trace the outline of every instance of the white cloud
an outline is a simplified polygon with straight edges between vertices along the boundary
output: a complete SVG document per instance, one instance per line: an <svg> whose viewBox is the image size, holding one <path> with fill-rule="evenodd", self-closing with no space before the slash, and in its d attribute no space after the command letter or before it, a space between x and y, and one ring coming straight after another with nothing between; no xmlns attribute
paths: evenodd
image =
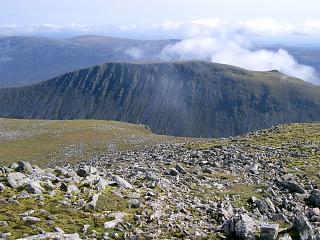
<svg viewBox="0 0 320 240"><path fill-rule="evenodd" d="M196 38L184 40L175 44L166 46L161 53L162 58L166 60L190 60L195 59L206 60L218 63L233 65L247 69L257 71L262 71L277 70L288 75L312 82L316 82L315 71L312 67L300 64L290 55L285 50L279 49L278 51L258 50L254 50L250 49L246 41L241 37L233 38L206 37L204 38Z"/></svg>
<svg viewBox="0 0 320 240"><path fill-rule="evenodd" d="M167 21L161 24L141 25L121 25L123 26L105 25L95 26L76 24L72 23L64 25L45 24L29 25L0 25L0 35L8 35L32 33L60 33L67 32L77 34L95 33L96 34L129 33L145 33L145 35L157 33L165 35L172 35L178 37L189 37L197 35L205 36L209 36L213 34L225 34L238 33L246 35L277 36L286 36L295 34L304 35L315 35L320 36L320 20L313 20L297 23L277 21L273 19L254 19L246 21L237 21L239 22L226 21L219 18L209 18L205 19L201 19L184 21Z"/></svg>
<svg viewBox="0 0 320 240"><path fill-rule="evenodd" d="M237 24L241 29L242 27L243 31L251 34L270 35L283 35L292 34L299 31L300 26L292 23L289 23L285 22L281 23L273 19L255 19L250 21L242 22L238 22Z"/></svg>
<svg viewBox="0 0 320 240"><path fill-rule="evenodd" d="M140 48L134 47L129 48L125 49L125 53L134 59L141 59L143 56L143 50Z"/></svg>

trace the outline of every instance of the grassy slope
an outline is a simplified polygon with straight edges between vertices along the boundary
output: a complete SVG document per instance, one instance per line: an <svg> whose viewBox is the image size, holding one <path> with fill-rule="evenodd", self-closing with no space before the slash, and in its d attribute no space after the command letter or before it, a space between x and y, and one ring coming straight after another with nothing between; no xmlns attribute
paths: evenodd
<svg viewBox="0 0 320 240"><path fill-rule="evenodd" d="M7 165L20 160L27 160L37 165L58 164L69 163L89 159L92 157L101 155L104 153L115 150L126 150L153 143L171 141L179 141L183 138L179 138L157 135L154 134L142 126L112 121L84 120L64 121L32 120L24 120L0 119L0 165Z"/></svg>

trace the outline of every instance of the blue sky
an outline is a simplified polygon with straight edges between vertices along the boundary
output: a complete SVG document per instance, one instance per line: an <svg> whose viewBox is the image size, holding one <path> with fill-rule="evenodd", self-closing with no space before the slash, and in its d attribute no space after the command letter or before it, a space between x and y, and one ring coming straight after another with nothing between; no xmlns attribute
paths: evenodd
<svg viewBox="0 0 320 240"><path fill-rule="evenodd" d="M197 0L0 0L0 35L31 35L68 36L86 34L97 34L136 38L183 38L196 28L200 28L201 35L204 31L240 32L251 35L251 39L265 39L267 38L276 41L291 39L291 41L297 39L301 42L319 42L320 30L320 18L319 14L320 4L319 0L306 0L302 1L288 0ZM219 24L212 24L212 22L219 22ZM301 37L307 35L307 38Z"/></svg>
<svg viewBox="0 0 320 240"><path fill-rule="evenodd" d="M72 23L79 24L93 25L112 24L110 25L150 24L159 23L170 20L186 20L204 18L220 18L233 21L246 20L258 18L271 18L280 21L300 22L307 20L313 20L319 18L320 1L316 0L225 0L218 1L216 0L1 0L0 5L0 19L1 25L10 24L53 24L60 25Z"/></svg>

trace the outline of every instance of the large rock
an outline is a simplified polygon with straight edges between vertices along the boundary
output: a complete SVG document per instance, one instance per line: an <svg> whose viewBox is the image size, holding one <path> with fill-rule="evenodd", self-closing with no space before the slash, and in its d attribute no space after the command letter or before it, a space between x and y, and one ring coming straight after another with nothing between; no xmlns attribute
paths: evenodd
<svg viewBox="0 0 320 240"><path fill-rule="evenodd" d="M78 176L86 178L84 177L86 177L92 174L98 173L97 172L97 168L96 168L92 166L83 166L85 167L81 167L80 170L79 168L77 172Z"/></svg>
<svg viewBox="0 0 320 240"><path fill-rule="evenodd" d="M307 200L307 203L311 205L312 206L320 208L320 190L316 189L318 190L315 190L312 192Z"/></svg>
<svg viewBox="0 0 320 240"><path fill-rule="evenodd" d="M297 215L295 219L294 227L297 231L299 234L300 240L315 240L316 235L315 237L314 231L312 226L308 220L305 216Z"/></svg>
<svg viewBox="0 0 320 240"><path fill-rule="evenodd" d="M7 181L11 187L15 189L24 187L28 185L31 179L24 174L20 172L16 172L14 173L9 173L7 176Z"/></svg>
<svg viewBox="0 0 320 240"><path fill-rule="evenodd" d="M19 240L43 240L47 239L62 240L81 240L80 236L77 234L71 234L53 233L45 233L43 234L35 235L18 239Z"/></svg>
<svg viewBox="0 0 320 240"><path fill-rule="evenodd" d="M36 217L30 216L26 216L21 218L23 222L27 223L28 224L34 224L41 221L41 219Z"/></svg>
<svg viewBox="0 0 320 240"><path fill-rule="evenodd" d="M108 185L108 181L107 181L103 178L100 177L97 183L96 182L96 187L98 191L104 190L107 185Z"/></svg>
<svg viewBox="0 0 320 240"><path fill-rule="evenodd" d="M232 237L236 237L240 239L243 239L254 240L256 235L258 231L258 226L254 219L249 216L245 214L240 214L242 215L236 215L230 219L224 222L223 227L222 227L226 235Z"/></svg>
<svg viewBox="0 0 320 240"><path fill-rule="evenodd" d="M41 184L37 181L30 180L30 181L27 185L26 187L29 193L36 194L41 194L46 190L40 185Z"/></svg>
<svg viewBox="0 0 320 240"><path fill-rule="evenodd" d="M128 189L133 189L133 186L127 181L121 177L116 175L113 176L113 181L118 185Z"/></svg>
<svg viewBox="0 0 320 240"><path fill-rule="evenodd" d="M93 211L95 210L98 199L99 199L100 193L96 194L94 194L91 198L90 202L88 202L86 206L86 210Z"/></svg>
<svg viewBox="0 0 320 240"><path fill-rule="evenodd" d="M277 238L279 229L279 225L277 224L262 224L260 228L260 239L263 240L276 240Z"/></svg>
<svg viewBox="0 0 320 240"><path fill-rule="evenodd" d="M291 236L287 234L285 234L285 235L279 238L278 240L292 240Z"/></svg>
<svg viewBox="0 0 320 240"><path fill-rule="evenodd" d="M0 193L4 191L5 190L5 186L1 183L0 184Z"/></svg>
<svg viewBox="0 0 320 240"><path fill-rule="evenodd" d="M296 181L292 180L284 180L286 181L281 181L280 184L281 185L285 188L292 192L301 193L299 194L304 194L305 192L304 188L301 187Z"/></svg>
<svg viewBox="0 0 320 240"><path fill-rule="evenodd" d="M17 166L16 171L21 172L27 174L31 174L33 172L33 168L28 162L24 161L19 161L18 164L18 168Z"/></svg>

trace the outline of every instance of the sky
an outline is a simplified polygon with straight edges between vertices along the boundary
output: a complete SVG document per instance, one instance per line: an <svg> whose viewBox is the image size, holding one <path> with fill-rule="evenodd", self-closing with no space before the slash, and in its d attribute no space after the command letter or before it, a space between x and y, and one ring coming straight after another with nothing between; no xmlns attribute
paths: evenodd
<svg viewBox="0 0 320 240"><path fill-rule="evenodd" d="M234 21L247 20L259 18L271 18L280 21L299 22L319 18L320 1L316 0L217 0L0 0L0 20L1 24L48 24L63 25L72 23L76 24L95 25L109 24L114 25L128 25L135 24L139 25L159 23L170 20L184 20L210 18L220 18Z"/></svg>
<svg viewBox="0 0 320 240"><path fill-rule="evenodd" d="M266 36L272 41L280 41L288 39L292 41L308 42L318 42L320 34L320 18L319 14L320 4L319 0L206 0L0 0L0 35L34 35L67 36L89 34L111 35L121 37L153 39L160 38L183 38L193 29L187 24L195 26L195 21L199 21L200 25L213 28L223 27L250 34L253 40L266 40Z"/></svg>

